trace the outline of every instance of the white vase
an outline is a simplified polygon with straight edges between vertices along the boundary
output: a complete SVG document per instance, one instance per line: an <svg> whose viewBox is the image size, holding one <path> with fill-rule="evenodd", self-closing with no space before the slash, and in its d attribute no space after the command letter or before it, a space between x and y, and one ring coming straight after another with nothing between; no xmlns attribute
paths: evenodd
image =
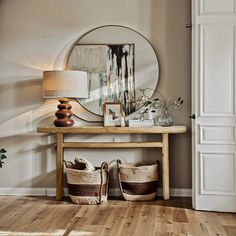
<svg viewBox="0 0 236 236"><path fill-rule="evenodd" d="M144 119L151 120L155 120L156 114L156 109L154 113L153 111L152 113L153 109L151 109L147 111L148 112L144 114Z"/></svg>

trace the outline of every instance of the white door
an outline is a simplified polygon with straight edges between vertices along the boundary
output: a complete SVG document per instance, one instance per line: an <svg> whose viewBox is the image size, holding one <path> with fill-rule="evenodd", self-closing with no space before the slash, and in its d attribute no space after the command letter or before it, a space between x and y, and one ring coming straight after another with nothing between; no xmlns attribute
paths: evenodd
<svg viewBox="0 0 236 236"><path fill-rule="evenodd" d="M224 211L225 212L236 212L236 95L236 80L235 76L236 72L236 13L236 0L192 0L192 7L193 35L192 53L192 86L193 108L192 112L196 115L196 119L192 121L193 139L193 207L197 210Z"/></svg>

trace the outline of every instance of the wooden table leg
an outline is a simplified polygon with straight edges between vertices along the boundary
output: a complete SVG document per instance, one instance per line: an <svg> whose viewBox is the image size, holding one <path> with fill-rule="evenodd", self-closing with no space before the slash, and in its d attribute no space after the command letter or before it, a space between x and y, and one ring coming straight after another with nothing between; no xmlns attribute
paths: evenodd
<svg viewBox="0 0 236 236"><path fill-rule="evenodd" d="M162 167L163 185L163 194L164 200L168 200L170 198L169 193L169 150L168 137L168 133L163 133L162 136L163 140L162 138L163 145L162 150Z"/></svg>
<svg viewBox="0 0 236 236"><path fill-rule="evenodd" d="M63 146L64 138L62 133L57 133L56 136L57 141L56 158L56 200L62 200L62 199L64 195L64 174L63 167L64 153Z"/></svg>

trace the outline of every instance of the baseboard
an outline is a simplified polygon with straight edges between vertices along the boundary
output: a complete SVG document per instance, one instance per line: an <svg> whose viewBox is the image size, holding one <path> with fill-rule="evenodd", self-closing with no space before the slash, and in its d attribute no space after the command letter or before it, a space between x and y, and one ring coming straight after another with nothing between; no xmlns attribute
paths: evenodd
<svg viewBox="0 0 236 236"><path fill-rule="evenodd" d="M44 195L49 196L56 196L56 188L47 188L46 190L46 194ZM65 196L69 196L68 189L69 188L64 188L64 194Z"/></svg>
<svg viewBox="0 0 236 236"><path fill-rule="evenodd" d="M171 188L170 191L170 196L177 197L192 197L192 189L183 189L175 188ZM158 189L157 194L158 196L162 196L163 191L162 189Z"/></svg>
<svg viewBox="0 0 236 236"><path fill-rule="evenodd" d="M56 189L54 188L0 188L0 195L6 195L25 196L55 196L56 194ZM181 189L173 188L171 189L170 190L170 196L190 197L192 196L192 189ZM109 190L109 195L112 196L120 196L120 189L118 188L112 188L110 189ZM162 196L162 189L158 189L157 194L158 196ZM64 190L65 195L68 196L68 190L66 187Z"/></svg>
<svg viewBox="0 0 236 236"><path fill-rule="evenodd" d="M45 196L47 191L47 188L0 188L0 195L7 195L7 196L11 195L20 196Z"/></svg>

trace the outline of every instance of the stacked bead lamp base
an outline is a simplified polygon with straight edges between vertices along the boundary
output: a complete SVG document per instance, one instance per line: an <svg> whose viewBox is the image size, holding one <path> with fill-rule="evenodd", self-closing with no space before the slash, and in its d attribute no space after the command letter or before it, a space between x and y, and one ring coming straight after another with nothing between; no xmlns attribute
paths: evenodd
<svg viewBox="0 0 236 236"><path fill-rule="evenodd" d="M70 119L73 114L73 112L71 110L72 106L69 103L69 99L67 98L60 98L58 101L61 103L57 106L59 110L55 113L55 115L57 118L58 119L54 120L54 125L57 127L69 127L74 125L74 120Z"/></svg>

